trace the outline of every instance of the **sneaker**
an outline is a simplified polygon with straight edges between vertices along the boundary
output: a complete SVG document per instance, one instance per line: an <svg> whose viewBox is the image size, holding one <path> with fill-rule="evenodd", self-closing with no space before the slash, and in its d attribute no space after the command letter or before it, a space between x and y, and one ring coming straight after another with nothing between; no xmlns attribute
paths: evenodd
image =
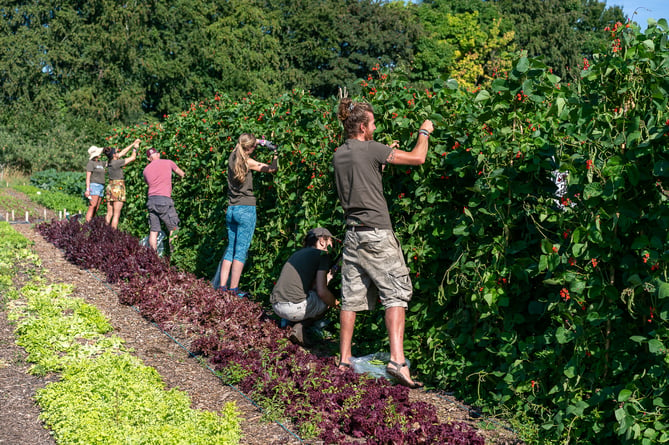
<svg viewBox="0 0 669 445"><path fill-rule="evenodd" d="M240 298L244 298L249 296L250 294L247 292L242 291L237 287L233 288L226 289L231 292Z"/></svg>
<svg viewBox="0 0 669 445"><path fill-rule="evenodd" d="M292 327L289 336L290 341L297 344L301 346L305 346L304 340L303 325L300 323L295 323Z"/></svg>
<svg viewBox="0 0 669 445"><path fill-rule="evenodd" d="M321 330L328 326L330 323L328 320L324 319L320 319L316 321L315 321L313 325L313 328L317 330Z"/></svg>

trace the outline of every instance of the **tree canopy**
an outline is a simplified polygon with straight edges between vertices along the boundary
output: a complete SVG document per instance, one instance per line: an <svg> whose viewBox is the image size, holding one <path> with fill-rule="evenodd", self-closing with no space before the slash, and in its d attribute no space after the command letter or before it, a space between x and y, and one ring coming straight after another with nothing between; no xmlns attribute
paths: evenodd
<svg viewBox="0 0 669 445"><path fill-rule="evenodd" d="M63 169L81 169L86 144L99 144L112 126L160 120L212 95L274 97L289 90L309 90L318 97L328 97L344 85L355 92L356 82L375 66L406 71L410 80L417 83L454 78L464 87L484 86L495 73L506 69L516 50L525 50L531 55L543 55L546 63L562 75L602 46L604 27L622 18L622 11L595 0L530 0L520 3L504 0L433 0L416 3L373 0L141 0L121 4L111 0L7 1L0 9L0 44L0 163L29 171L48 166Z"/></svg>

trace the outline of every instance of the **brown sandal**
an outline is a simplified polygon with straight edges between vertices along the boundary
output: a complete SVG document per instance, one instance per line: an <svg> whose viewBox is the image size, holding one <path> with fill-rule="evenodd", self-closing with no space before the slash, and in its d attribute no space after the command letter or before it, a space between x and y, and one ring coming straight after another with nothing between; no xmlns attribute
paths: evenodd
<svg viewBox="0 0 669 445"><path fill-rule="evenodd" d="M353 368L352 364L343 362L340 361L337 365L338 369L342 370L340 371L353 370ZM344 369L341 368L344 367Z"/></svg>
<svg viewBox="0 0 669 445"><path fill-rule="evenodd" d="M396 379L402 385L411 389L423 388L424 384L416 381L411 381L401 373L402 368L407 366L406 362L400 364L391 360L390 360L386 369L387 373Z"/></svg>

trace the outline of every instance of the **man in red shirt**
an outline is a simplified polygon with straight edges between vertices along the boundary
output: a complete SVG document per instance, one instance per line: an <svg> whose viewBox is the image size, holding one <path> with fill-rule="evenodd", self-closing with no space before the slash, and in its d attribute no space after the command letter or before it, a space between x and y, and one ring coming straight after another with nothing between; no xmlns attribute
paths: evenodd
<svg viewBox="0 0 669 445"><path fill-rule="evenodd" d="M154 148L147 149L147 156L149 163L145 168L143 172L144 179L148 185L148 193L147 208L149 212L149 222L150 226L149 245L156 251L158 234L161 229L161 221L166 225L170 235L169 240L171 244L173 239L172 235L178 228L180 222L171 197L172 187L172 171L183 178L185 174L173 161L160 158L160 153Z"/></svg>

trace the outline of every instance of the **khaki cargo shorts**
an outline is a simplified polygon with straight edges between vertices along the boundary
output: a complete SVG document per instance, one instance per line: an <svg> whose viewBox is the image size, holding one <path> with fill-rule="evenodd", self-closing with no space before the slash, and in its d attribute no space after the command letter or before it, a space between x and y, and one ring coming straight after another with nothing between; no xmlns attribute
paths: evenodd
<svg viewBox="0 0 669 445"><path fill-rule="evenodd" d="M400 245L393 231L376 229L371 231L347 231L345 237L342 258L342 310L356 311L370 310L374 308L379 297L381 303L385 308L396 307L402 307L407 308L412 296L412 285Z"/></svg>

